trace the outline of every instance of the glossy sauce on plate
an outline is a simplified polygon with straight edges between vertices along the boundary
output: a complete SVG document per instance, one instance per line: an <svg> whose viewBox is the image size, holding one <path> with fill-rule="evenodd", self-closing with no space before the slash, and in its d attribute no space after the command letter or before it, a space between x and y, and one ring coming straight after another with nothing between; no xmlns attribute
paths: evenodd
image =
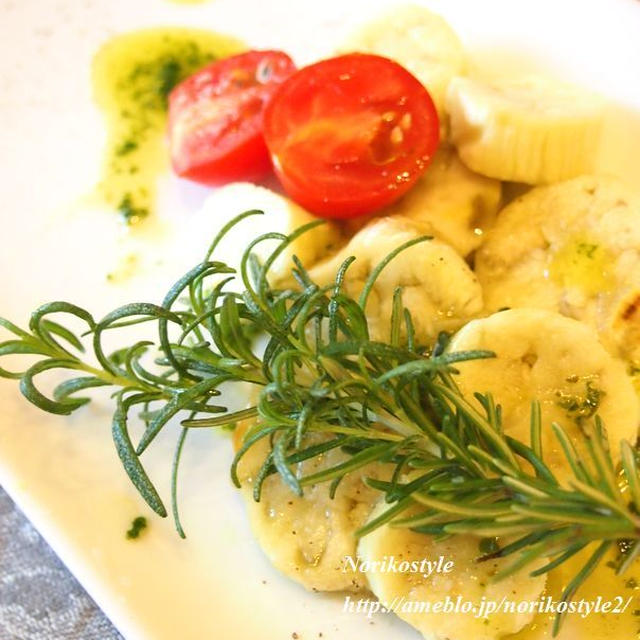
<svg viewBox="0 0 640 640"><path fill-rule="evenodd" d="M94 58L92 76L95 99L104 114L108 135L102 179L98 186L98 195L101 201L120 213L127 223L136 223L150 214L155 206L155 184L158 176L168 168L168 152L165 142L167 99L169 92L178 82L215 59L228 56L245 48L239 40L207 31L183 28L154 28L117 36L103 45Z"/></svg>

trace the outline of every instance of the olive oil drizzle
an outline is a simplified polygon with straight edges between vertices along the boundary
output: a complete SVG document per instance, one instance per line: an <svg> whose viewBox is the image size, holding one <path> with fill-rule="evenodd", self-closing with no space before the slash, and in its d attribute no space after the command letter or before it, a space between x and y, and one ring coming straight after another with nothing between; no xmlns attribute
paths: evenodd
<svg viewBox="0 0 640 640"><path fill-rule="evenodd" d="M97 194L101 201L118 212L127 224L136 224L154 212L156 198L156 183L159 176L167 170L169 164L165 138L167 122L167 99L173 87L185 78L214 60L239 52L245 48L241 42L233 38L202 30L182 28L154 28L120 35L107 42L95 55L92 71L93 90L96 101L103 112L107 129L107 139L102 178L97 187Z"/></svg>

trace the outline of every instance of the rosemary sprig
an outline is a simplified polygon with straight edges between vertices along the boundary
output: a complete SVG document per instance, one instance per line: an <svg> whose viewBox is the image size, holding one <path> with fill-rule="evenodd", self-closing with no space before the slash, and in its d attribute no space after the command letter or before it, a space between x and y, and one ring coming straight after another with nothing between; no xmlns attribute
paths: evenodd
<svg viewBox="0 0 640 640"><path fill-rule="evenodd" d="M20 380L20 390L27 399L42 410L66 416L90 401L81 394L94 387L114 386L113 440L127 474L151 508L161 516L168 515L162 500L145 471L139 457L171 419L186 412L172 467L172 510L178 531L184 537L177 506L177 478L180 456L189 428L223 426L248 417L256 420L231 466L232 480L238 485L237 464L249 447L266 438L271 446L259 473L254 495L259 500L262 481L275 472L299 496L309 484L328 482L333 493L344 476L376 460L395 466L391 481L366 480L384 495L390 509L358 531L363 536L385 522L433 535L468 534L511 541L478 559L512 556L513 561L502 575L536 564L536 574L551 570L591 543L598 547L562 596L568 599L616 542L626 541L631 560L620 562L619 571L625 571L640 551L640 481L637 450L627 442L621 443L621 467L615 470L604 428L598 417L585 421L586 454L578 452L560 424L551 425L574 474L567 487L544 462L539 405L532 406L530 443L519 442L503 432L499 408L486 393L464 398L455 383L456 362L494 356L488 351L448 353L443 335L434 346L416 344L410 312L402 306L401 290L395 292L389 342L377 342L370 339L366 313L368 294L380 272L410 242L383 259L356 301L344 293L341 284L354 257L344 262L332 286L318 287L295 257L292 271L297 287L274 288L268 279L270 266L294 239L318 223L312 223L287 236L273 232L254 239L244 252L239 273L210 257L233 225L227 225L213 243L205 261L188 272L170 290L161 304L139 303L122 306L97 322L88 311L66 302L44 304L32 314L28 332L0 317L0 325L14 336L0 345L0 355L34 355L40 358L23 372L0 369L0 376ZM259 386L256 404L247 410L231 412L219 402L220 387L233 381ZM106 354L103 344L105 332L122 331L132 324L155 323L156 340L139 341ZM349 455L345 462L304 477L297 463L338 447ZM93 359L84 358L83 338L52 319L52 315L69 314L84 324L92 340ZM48 396L36 386L39 373L58 369L69 374ZM129 419L136 410L147 426L140 441L134 445L129 434ZM252 251L259 243L275 240L279 244L263 265ZM236 223L261 211L251 211L238 216ZM155 353L154 369L144 363ZM318 445L318 432L326 439Z"/></svg>

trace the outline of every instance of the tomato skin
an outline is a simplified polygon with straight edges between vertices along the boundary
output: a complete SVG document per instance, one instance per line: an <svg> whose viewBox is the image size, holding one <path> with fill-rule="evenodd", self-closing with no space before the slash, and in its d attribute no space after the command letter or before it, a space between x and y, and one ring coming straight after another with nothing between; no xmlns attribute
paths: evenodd
<svg viewBox="0 0 640 640"><path fill-rule="evenodd" d="M350 54L322 61L299 70L278 88L264 112L264 133L276 173L288 194L302 206L319 216L329 218L348 218L375 212L399 198L412 186L428 166L439 144L439 121L433 102L424 86L404 68L390 59L368 54Z"/></svg>
<svg viewBox="0 0 640 640"><path fill-rule="evenodd" d="M175 87L169 96L169 119L168 132L172 166L178 175L205 184L215 186L235 180L257 180L270 170L271 164L262 129L263 109L279 85L296 70L295 65L285 53L278 51L250 51L245 53L216 61L191 76Z"/></svg>

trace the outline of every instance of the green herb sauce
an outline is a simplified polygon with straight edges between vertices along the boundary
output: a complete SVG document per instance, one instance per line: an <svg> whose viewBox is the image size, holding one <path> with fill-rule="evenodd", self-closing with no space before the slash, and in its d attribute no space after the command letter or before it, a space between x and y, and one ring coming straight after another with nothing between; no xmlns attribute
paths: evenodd
<svg viewBox="0 0 640 640"><path fill-rule="evenodd" d="M552 259L549 270L551 278L564 287L576 288L589 296L610 290L613 284L609 268L612 262L610 252L600 244L592 242L588 237L576 237L558 250Z"/></svg>
<svg viewBox="0 0 640 640"><path fill-rule="evenodd" d="M135 539L139 538L143 530L147 528L147 522L146 518L142 516L139 516L133 519L130 529L126 533L126 539Z"/></svg>
<svg viewBox="0 0 640 640"><path fill-rule="evenodd" d="M100 200L116 210L128 224L136 223L148 216L154 209L157 177L168 168L168 152L165 142L168 95L176 84L213 60L234 54L246 48L239 40L209 32L183 28L157 28L120 35L107 42L95 55L92 71L95 100L104 113L108 134L107 145L102 178L98 186Z"/></svg>
<svg viewBox="0 0 640 640"><path fill-rule="evenodd" d="M572 376L566 380L571 384L584 383L584 392L578 388L573 392L557 391L556 393L558 405L567 411L567 416L575 421L579 426L585 420L594 416L599 409L604 392L594 384L593 380L583 376Z"/></svg>

